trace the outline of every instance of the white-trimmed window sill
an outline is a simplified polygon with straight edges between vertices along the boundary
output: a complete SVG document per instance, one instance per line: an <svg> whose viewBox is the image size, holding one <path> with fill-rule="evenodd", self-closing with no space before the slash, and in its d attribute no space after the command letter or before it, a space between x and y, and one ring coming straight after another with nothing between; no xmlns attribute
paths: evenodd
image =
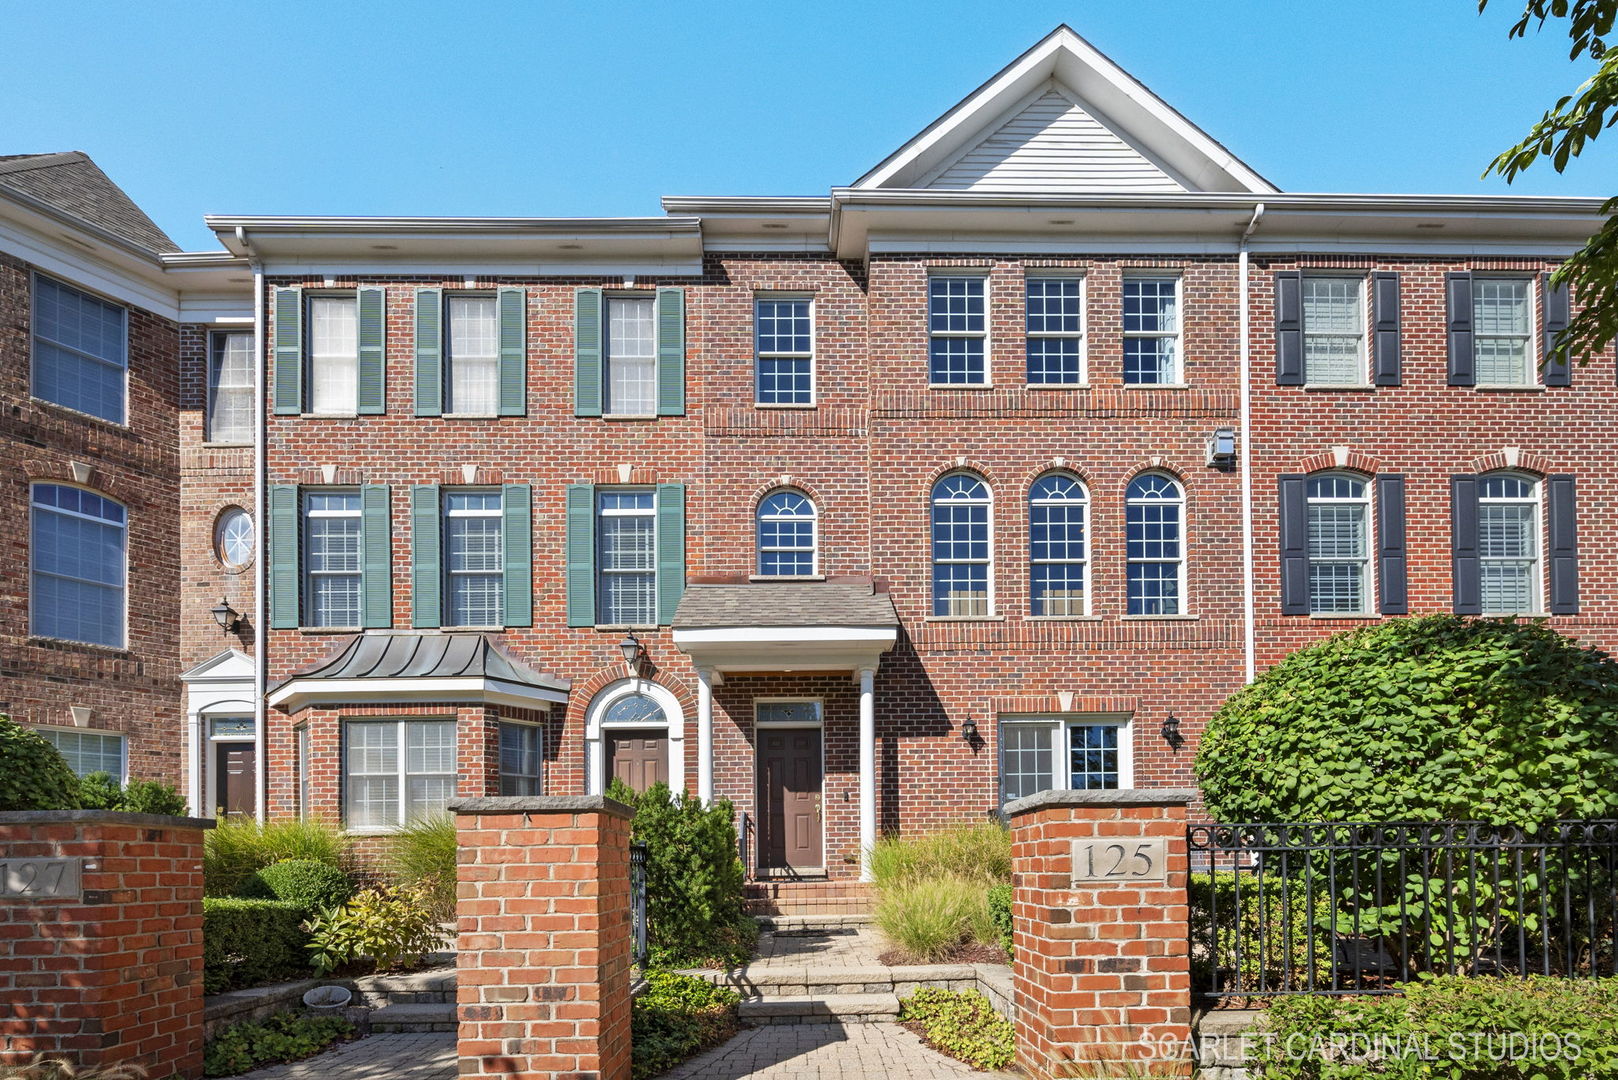
<svg viewBox="0 0 1618 1080"><path fill-rule="evenodd" d="M935 383L929 382L927 386L928 390L953 391L986 391L994 389L994 385L990 383Z"/></svg>
<svg viewBox="0 0 1618 1080"><path fill-rule="evenodd" d="M654 632L662 628L655 624L595 624L591 629L600 632L622 632L631 631Z"/></svg>
<svg viewBox="0 0 1618 1080"><path fill-rule="evenodd" d="M1104 618L1099 615L1028 615L1024 617L1027 621L1040 622L1101 622Z"/></svg>
<svg viewBox="0 0 1618 1080"><path fill-rule="evenodd" d="M994 623L1006 621L1006 616L1002 614L993 614L977 616L943 616L929 615L924 618L924 622L931 623Z"/></svg>
<svg viewBox="0 0 1618 1080"><path fill-rule="evenodd" d="M818 401L802 402L762 402L754 401L754 407L763 410L812 410L818 407Z"/></svg>
<svg viewBox="0 0 1618 1080"><path fill-rule="evenodd" d="M1510 393L1514 392L1531 393L1542 392L1547 389L1544 384L1478 384L1473 388L1478 391L1500 393Z"/></svg>
<svg viewBox="0 0 1618 1080"><path fill-rule="evenodd" d="M1125 621L1156 622L1182 622L1199 621L1202 616L1195 614L1154 615L1146 614L1127 615L1120 616Z"/></svg>
<svg viewBox="0 0 1618 1080"><path fill-rule="evenodd" d="M1305 392L1372 392L1379 388L1374 385L1367 383L1344 384L1318 383L1306 384L1301 387Z"/></svg>
<svg viewBox="0 0 1618 1080"><path fill-rule="evenodd" d="M827 578L825 574L805 575L761 575L755 574L748 577L749 583L802 583L825 582Z"/></svg>
<svg viewBox="0 0 1618 1080"><path fill-rule="evenodd" d="M55 646L59 645L96 650L111 655L130 655L134 651L127 645L115 646L36 634L31 634L26 640L26 644L35 646L48 645Z"/></svg>
<svg viewBox="0 0 1618 1080"><path fill-rule="evenodd" d="M1132 383L1124 382L1121 387L1126 390L1188 390L1192 388L1190 383Z"/></svg>
<svg viewBox="0 0 1618 1080"><path fill-rule="evenodd" d="M1056 383L1026 383L1024 388L1030 392L1051 391L1086 391L1091 389L1091 385L1087 382L1077 383Z"/></svg>

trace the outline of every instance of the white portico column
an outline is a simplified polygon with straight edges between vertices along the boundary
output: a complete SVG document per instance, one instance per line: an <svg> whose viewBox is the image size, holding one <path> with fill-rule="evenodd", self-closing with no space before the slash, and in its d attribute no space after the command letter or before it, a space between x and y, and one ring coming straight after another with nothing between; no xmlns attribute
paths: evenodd
<svg viewBox="0 0 1618 1080"><path fill-rule="evenodd" d="M701 803L706 806L712 804L714 792L712 670L700 667L697 671L698 681L698 793Z"/></svg>
<svg viewBox="0 0 1618 1080"><path fill-rule="evenodd" d="M859 693L859 832L862 882L872 880L871 865L872 853L877 839L876 804L874 697L873 687L875 670L871 668L863 668L858 671Z"/></svg>

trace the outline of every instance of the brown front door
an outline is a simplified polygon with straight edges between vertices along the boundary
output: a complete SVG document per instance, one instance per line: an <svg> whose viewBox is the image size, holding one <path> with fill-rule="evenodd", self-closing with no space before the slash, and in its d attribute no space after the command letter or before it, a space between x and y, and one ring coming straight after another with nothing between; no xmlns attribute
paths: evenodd
<svg viewBox="0 0 1618 1080"><path fill-rule="evenodd" d="M803 869L823 867L821 807L822 782L821 761L821 728L760 728L757 741L760 823L760 862L763 867Z"/></svg>
<svg viewBox="0 0 1618 1080"><path fill-rule="evenodd" d="M256 774L254 745L250 743L216 743L216 802L227 816L242 815L253 816L256 810Z"/></svg>
<svg viewBox="0 0 1618 1080"><path fill-rule="evenodd" d="M609 780L614 777L620 778L635 791L644 792L657 782L668 783L668 741L666 736L649 736L634 732L610 732L606 732L607 773Z"/></svg>

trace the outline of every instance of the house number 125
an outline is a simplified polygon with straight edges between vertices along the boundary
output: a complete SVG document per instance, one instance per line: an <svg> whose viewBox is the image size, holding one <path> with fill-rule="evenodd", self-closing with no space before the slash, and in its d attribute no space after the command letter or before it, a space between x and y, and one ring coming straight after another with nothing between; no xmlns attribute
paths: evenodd
<svg viewBox="0 0 1618 1080"><path fill-rule="evenodd" d="M1072 878L1075 883L1115 882L1119 883L1164 880L1166 876L1166 842L1162 839L1130 838L1121 837L1104 840L1075 840L1073 848Z"/></svg>

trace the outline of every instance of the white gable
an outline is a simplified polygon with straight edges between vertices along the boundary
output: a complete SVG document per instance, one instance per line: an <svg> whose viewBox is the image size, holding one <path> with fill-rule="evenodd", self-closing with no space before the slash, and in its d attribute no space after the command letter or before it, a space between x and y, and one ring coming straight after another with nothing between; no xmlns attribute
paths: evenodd
<svg viewBox="0 0 1618 1080"><path fill-rule="evenodd" d="M1041 191L1059 193L1152 192L1182 192L1187 187L1093 116L1080 103L1050 83L1042 93L920 185L927 188L978 191Z"/></svg>

